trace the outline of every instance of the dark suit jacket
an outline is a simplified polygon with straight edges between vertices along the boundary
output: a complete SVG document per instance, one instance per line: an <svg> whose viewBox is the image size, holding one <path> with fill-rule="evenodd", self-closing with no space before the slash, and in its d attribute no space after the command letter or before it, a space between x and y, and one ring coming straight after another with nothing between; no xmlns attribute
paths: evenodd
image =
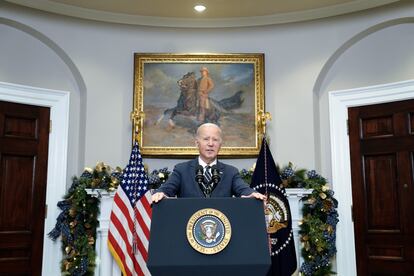
<svg viewBox="0 0 414 276"><path fill-rule="evenodd" d="M198 165L198 158L182 163L177 164L167 180L156 192L163 192L170 197L176 196L181 197L204 197L203 193L195 179L196 172L196 168ZM250 195L254 190L249 187L243 180L235 167L217 161L217 166L220 172L221 179L213 191L210 197L230 197L234 195L238 197L242 195Z"/></svg>

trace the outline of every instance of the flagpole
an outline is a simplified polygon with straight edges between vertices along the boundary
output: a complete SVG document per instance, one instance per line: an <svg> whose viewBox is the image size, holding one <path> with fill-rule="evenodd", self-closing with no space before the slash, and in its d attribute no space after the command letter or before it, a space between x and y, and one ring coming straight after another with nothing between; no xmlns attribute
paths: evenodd
<svg viewBox="0 0 414 276"><path fill-rule="evenodd" d="M130 120L132 121L133 129L133 147L135 147L139 142L139 132L141 128L145 115L143 111L139 111L136 107L130 114ZM137 210L138 209L134 208L133 233L133 241L131 251L132 249L132 254L136 255L138 251L136 231L137 225ZM134 185L133 188L133 192L134 202L137 202L138 185Z"/></svg>
<svg viewBox="0 0 414 276"><path fill-rule="evenodd" d="M260 110L257 116L259 132L262 137L262 143L261 147L265 149L268 145L267 146L266 125L267 121L272 119L271 114L268 112L263 111L265 110ZM268 187L267 155L267 150L264 150L264 173L265 195L268 201L269 198ZM268 239L269 253L271 256L272 249L271 238L270 233L267 233Z"/></svg>
<svg viewBox="0 0 414 276"><path fill-rule="evenodd" d="M271 275L285 276L290 275L297 269L297 262L292 227L291 214L289 204L284 186L269 148L266 133L266 121L271 119L270 113L261 110L257 115L258 133L262 135L262 141L261 148L252 177L251 183L251 187L257 191L266 195L265 212L267 231L269 242L269 251L272 261Z"/></svg>

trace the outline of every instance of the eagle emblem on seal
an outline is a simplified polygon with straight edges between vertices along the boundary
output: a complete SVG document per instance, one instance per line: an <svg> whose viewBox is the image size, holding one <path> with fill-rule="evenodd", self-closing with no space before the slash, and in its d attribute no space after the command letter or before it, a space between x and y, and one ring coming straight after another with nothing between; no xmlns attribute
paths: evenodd
<svg viewBox="0 0 414 276"><path fill-rule="evenodd" d="M265 208L265 214L267 230L268 233L271 234L275 233L281 229L288 227L289 212L287 207L283 200L275 195L270 195Z"/></svg>
<svg viewBox="0 0 414 276"><path fill-rule="evenodd" d="M221 233L217 231L217 224L215 221L208 219L204 221L200 224L200 226L202 235L202 239L207 243L209 244L213 242L216 242L217 238L219 237Z"/></svg>

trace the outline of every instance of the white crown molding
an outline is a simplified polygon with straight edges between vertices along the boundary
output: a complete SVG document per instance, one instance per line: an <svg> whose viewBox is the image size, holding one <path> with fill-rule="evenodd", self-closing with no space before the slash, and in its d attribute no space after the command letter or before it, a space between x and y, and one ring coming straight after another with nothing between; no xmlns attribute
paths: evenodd
<svg viewBox="0 0 414 276"><path fill-rule="evenodd" d="M242 17L216 18L205 19L195 18L159 17L134 15L121 13L116 13L78 7L47 0L5 0L8 2L28 7L53 13L91 20L125 24L162 27L199 28L245 27L254 26L260 26L287 23L298 22L340 15L377 7L399 1L400 0L358 0L336 5L315 9L262 16Z"/></svg>

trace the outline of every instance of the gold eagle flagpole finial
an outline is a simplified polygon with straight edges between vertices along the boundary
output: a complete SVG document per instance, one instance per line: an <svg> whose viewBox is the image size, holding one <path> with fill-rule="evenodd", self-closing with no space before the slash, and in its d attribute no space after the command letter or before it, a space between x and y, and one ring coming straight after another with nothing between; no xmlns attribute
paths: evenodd
<svg viewBox="0 0 414 276"><path fill-rule="evenodd" d="M257 115L258 126L259 132L262 136L263 138L266 134L266 122L271 120L272 118L270 113L268 112L263 111L265 110L260 110Z"/></svg>
<svg viewBox="0 0 414 276"><path fill-rule="evenodd" d="M138 136L139 132L141 129L143 121L145 117L145 113L143 111L139 111L136 107L130 114L130 120L132 121L133 129L133 139L134 141L138 141Z"/></svg>

